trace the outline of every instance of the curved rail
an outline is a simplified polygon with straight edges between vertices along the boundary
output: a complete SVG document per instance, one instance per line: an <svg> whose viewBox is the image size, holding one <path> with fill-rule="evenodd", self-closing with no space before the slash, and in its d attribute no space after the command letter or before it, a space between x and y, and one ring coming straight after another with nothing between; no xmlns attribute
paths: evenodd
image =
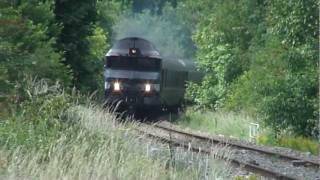
<svg viewBox="0 0 320 180"><path fill-rule="evenodd" d="M291 160L295 160L317 167L315 168L319 168L320 166L320 158L319 161L316 161L309 159L298 157L293 156L277 152L271 151L266 149L262 149L258 147L251 146L237 143L233 142L230 142L212 137L208 137L200 135L190 133L185 131L179 130L175 128L163 126L158 124L155 124L154 126L165 130L181 134L187 136L199 139L204 141L222 144L222 145L226 145L237 148L241 149L250 150L269 155L276 156L276 157Z"/></svg>
<svg viewBox="0 0 320 180"><path fill-rule="evenodd" d="M314 167L319 168L319 162L308 159L305 159L288 155L287 154L283 154L269 150L263 149L257 147L231 142L217 138L209 137L201 135L191 133L178 129L158 124L148 126L149 130L137 129L141 132L151 137L166 143L169 143L174 146L182 147L186 149L192 150L194 152L198 152L208 154L212 153L211 149L207 147L194 147L187 144L182 140L169 138L160 133L157 134L152 128L159 129L167 133L164 134L174 134L190 138L198 139L197 140L203 142L208 142L216 144L225 145L234 148L246 150L255 151L261 154L269 155L270 156L288 160L293 160L302 161ZM235 158L227 158L233 165L241 166L248 171L259 174L263 176L278 179L283 179L287 180L298 179L297 177L292 177L291 175L285 174L281 172L276 172L271 169L266 168L250 162L245 162Z"/></svg>

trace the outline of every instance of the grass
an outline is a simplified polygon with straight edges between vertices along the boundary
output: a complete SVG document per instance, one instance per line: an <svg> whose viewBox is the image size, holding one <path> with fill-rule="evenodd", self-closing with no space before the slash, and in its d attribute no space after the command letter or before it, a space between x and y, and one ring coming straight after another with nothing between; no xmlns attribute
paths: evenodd
<svg viewBox="0 0 320 180"><path fill-rule="evenodd" d="M182 126L214 134L221 134L226 136L230 136L245 140L250 140L249 133L249 129L250 123L256 123L257 121L248 115L244 113L225 112L221 111L216 112L208 111L195 111L190 108L175 122ZM272 146L277 146L289 148L300 151L305 152L309 152L315 155L319 155L320 147L320 142L309 138L301 137L296 137L289 135L285 134L281 135L277 138L273 135L272 130L260 126L260 130L259 130L255 140L258 144Z"/></svg>
<svg viewBox="0 0 320 180"><path fill-rule="evenodd" d="M261 134L257 137L257 143L264 145L284 147L294 149L303 152L308 152L314 155L319 155L320 153L320 145L319 141L313 140L309 138L301 137L295 137L288 135L282 135L277 138L274 137L274 135L265 133Z"/></svg>
<svg viewBox="0 0 320 180"><path fill-rule="evenodd" d="M229 177L229 170L224 162L214 167L216 156L206 156L202 157L193 153L175 150L174 152L175 166L168 166L172 155L167 147L162 148L156 148L161 156L154 155L154 142L145 143L149 140L133 131L135 124L120 125L116 116L111 112L93 103L84 97L74 96L56 88L48 87L47 83L41 82L31 86L26 85L28 93L25 101L21 104L20 109L16 109L11 114L0 121L0 179L124 179L198 179L204 177L211 179L225 179Z"/></svg>
<svg viewBox="0 0 320 180"><path fill-rule="evenodd" d="M201 111L195 111L191 109L187 109L184 115L181 116L177 121L178 124L185 127L189 127L189 128L207 132L215 134L220 134L235 137L241 139L249 139L249 124L256 121L244 113L225 112L219 111L221 112Z"/></svg>

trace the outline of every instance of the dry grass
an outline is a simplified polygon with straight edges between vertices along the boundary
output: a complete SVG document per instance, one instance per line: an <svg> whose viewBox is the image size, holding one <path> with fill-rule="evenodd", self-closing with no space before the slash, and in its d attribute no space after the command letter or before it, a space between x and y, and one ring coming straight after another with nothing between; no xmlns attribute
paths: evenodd
<svg viewBox="0 0 320 180"><path fill-rule="evenodd" d="M43 80L38 81L30 78L25 84L25 101L16 112L5 117L0 123L0 179L37 179L42 180L55 179L143 179L224 179L229 176L228 163L215 161L225 152L218 152L211 156L204 156L199 154L177 149L172 153L167 146L154 142L133 130L137 124L133 123L119 123L119 119L112 112L92 102L90 98L81 96L73 90L69 95L57 84L50 86ZM168 162L173 162L172 157L177 163L173 166L168 166Z"/></svg>
<svg viewBox="0 0 320 180"><path fill-rule="evenodd" d="M135 124L120 125L114 115L99 107L91 104L92 105L76 105L69 108L64 116L64 120L75 124L68 129L56 140L51 143L48 149L37 149L26 151L22 147L10 151L5 149L1 152L0 165L0 178L9 179L197 179L205 177L209 179L214 179L228 176L226 169L220 168L208 168L213 164L214 156L202 157L193 153L182 151L175 151L175 158L178 163L174 168L168 168L167 163L170 156L167 148L161 149L162 156L154 156L150 155L150 143L148 147L144 142L143 137L137 138L136 134L131 131ZM192 163L186 166L186 162Z"/></svg>

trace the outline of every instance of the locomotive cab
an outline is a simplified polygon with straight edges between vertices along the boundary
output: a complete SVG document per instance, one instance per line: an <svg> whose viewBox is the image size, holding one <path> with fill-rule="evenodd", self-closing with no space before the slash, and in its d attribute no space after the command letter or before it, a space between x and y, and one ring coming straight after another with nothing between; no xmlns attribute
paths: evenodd
<svg viewBox="0 0 320 180"><path fill-rule="evenodd" d="M161 71L162 61L159 53L149 41L139 38L124 38L126 39L119 40L109 51L106 56L105 63L105 69L104 73L105 81L105 98L108 103L119 103L122 105L131 107L160 106L160 93Z"/></svg>

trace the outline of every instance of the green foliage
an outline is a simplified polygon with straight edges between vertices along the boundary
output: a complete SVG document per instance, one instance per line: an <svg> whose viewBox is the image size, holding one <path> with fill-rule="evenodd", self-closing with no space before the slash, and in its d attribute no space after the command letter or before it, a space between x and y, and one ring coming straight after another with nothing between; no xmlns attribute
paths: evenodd
<svg viewBox="0 0 320 180"><path fill-rule="evenodd" d="M50 2L40 3L36 1L27 2L23 1L17 6L13 6L9 3L0 4L1 15L0 18L0 60L1 73L0 82L2 93L8 95L13 93L16 82L20 82L27 75L42 78L46 78L52 82L59 81L65 85L69 84L71 78L69 74L69 69L61 63L62 56L54 49L55 41L55 37L51 35L57 33L59 28L54 22L54 18ZM52 27L49 31L48 27Z"/></svg>
<svg viewBox="0 0 320 180"><path fill-rule="evenodd" d="M120 2L117 0L101 0L97 1L97 19L96 24L104 30L108 35L112 36L112 35L114 32L112 30L113 25L119 20L119 18L124 11L128 9L129 4L127 4L124 2ZM111 38L107 39L107 43L111 43L110 39ZM124 1L126 0L121 0Z"/></svg>
<svg viewBox="0 0 320 180"><path fill-rule="evenodd" d="M90 56L90 44L87 38L93 34L94 27L94 23L97 17L96 4L96 0L84 1L66 0L68 1L56 1L54 10L56 17L57 22L63 26L60 34L58 40L58 47L60 51L64 52L65 62L66 65L69 65L72 70L73 74L73 81L76 86L85 90L93 90L97 87L97 83L94 78L95 77L93 73L98 71L95 65ZM93 67L89 65L94 65Z"/></svg>
<svg viewBox="0 0 320 180"><path fill-rule="evenodd" d="M189 88L195 99L203 106L214 108L221 107L227 92L229 85L247 69L249 62L247 49L248 50L253 34L256 33L252 28L258 26L253 23L260 18L258 14L251 9L250 1L244 0L235 2L227 1L213 1L212 4L214 11L203 12L208 15L200 20L198 28L196 33L194 39L198 48L197 55L197 60L200 69L204 71L206 76L201 85L197 88ZM259 8L259 4L257 2L255 6ZM195 93L191 91L197 89ZM255 15L254 18L251 16Z"/></svg>
<svg viewBox="0 0 320 180"><path fill-rule="evenodd" d="M29 96L24 89L25 77L45 78L50 83L58 81L67 86L74 85L81 90L90 91L102 88L102 58L113 37L118 38L131 35L144 37L154 42L163 55L189 59L196 55L199 68L205 75L203 82L199 84L189 84L186 96L194 101L201 107L212 109L225 108L229 110L242 110L261 118L265 124L277 132L287 131L300 136L317 137L319 133L318 121L319 117L318 89L319 59L318 25L319 26L318 2L314 0L299 0L287 2L279 0L241 0L237 1L207 0L199 2L191 0L159 0L151 2L134 0L93 0L87 1L61 0L20 0L18 1L0 1L0 84L1 88L0 99L6 103L0 102L0 116L7 116L10 112L10 108L27 100ZM47 104L55 108L54 103L60 106L59 99ZM131 8L133 12L123 12Z"/></svg>
<svg viewBox="0 0 320 180"><path fill-rule="evenodd" d="M61 82L65 88L69 88L72 84L85 91L92 91L98 89L102 89L103 81L102 69L103 65L102 57L103 57L110 41L111 27L117 16L121 13L120 8L120 3L116 1L97 0L83 2L75 1L56 1L50 0L46 1L34 0L28 1L23 0L19 1L0 1L0 8L1 13L0 20L0 84L1 88L0 97L1 102L0 106L5 107L0 109L0 115L6 114L10 111L8 107L13 103L20 104L26 97L21 90L24 86L24 79L27 77L36 77L41 79L45 79L50 83ZM107 14L110 12L117 12L117 14Z"/></svg>
<svg viewBox="0 0 320 180"><path fill-rule="evenodd" d="M266 145L270 145L284 147L293 149L304 152L309 152L315 155L319 155L320 151L320 146L319 142L308 138L300 137L294 137L286 135L282 135L276 138L274 134L263 134L258 136L257 141L260 144Z"/></svg>
<svg viewBox="0 0 320 180"><path fill-rule="evenodd" d="M61 24L62 28L57 41L57 46L60 51L64 52L65 64L71 68L73 75L73 82L75 86L83 91L94 91L101 88L102 82L102 75L101 71L103 66L102 58L110 42L111 27L117 17L121 11L120 3L116 1L99 0L101 1L93 0L88 1L82 0L83 1L75 0L69 0L65 1L56 1L54 11L57 23Z"/></svg>
<svg viewBox="0 0 320 180"><path fill-rule="evenodd" d="M297 0L289 3L279 0L274 0L268 3L269 10L267 17L267 21L270 28L270 32L275 35L277 35L282 38L283 42L284 43L289 46L297 46L310 43L307 41L318 39L319 33L318 29L319 23L319 14L318 12L319 2L314 0ZM313 42L316 44L318 42Z"/></svg>
<svg viewBox="0 0 320 180"><path fill-rule="evenodd" d="M154 151L149 149L157 144L149 146L144 143L136 132L136 128L134 124L119 124L117 117L104 108L90 101L84 101L82 96L77 95L76 93L68 94L57 84L50 86L44 80L38 81L34 80L32 81L26 81L24 90L27 95L27 99L7 118L0 121L0 169L1 176L11 179L16 179L22 176L37 179L75 179L79 178L96 179L184 179L189 178L196 179L203 177L204 171L206 176L223 178L229 176L223 172L228 172L228 170L219 168L213 169L208 167L211 157L200 161L204 157L192 155L192 164L187 160L188 168L182 165L182 161L180 167L167 168L165 163L170 156L165 148L159 159ZM184 151L181 153L175 152L176 157L191 156ZM199 162L194 161L198 158Z"/></svg>
<svg viewBox="0 0 320 180"><path fill-rule="evenodd" d="M271 126L274 130L278 132L285 129L289 130L293 130L296 134L310 136L316 136L317 130L318 109L317 98L317 71L316 67L312 65L313 58L309 55L313 53L313 50L307 47L303 47L299 50L294 48L289 51L283 47L279 40L270 40L265 48L257 51L251 69L240 78L233 86L228 98L226 106L229 108L241 108L245 107L251 111L260 113L265 121L266 125ZM297 60L301 62L298 69L291 62L297 63Z"/></svg>
<svg viewBox="0 0 320 180"><path fill-rule="evenodd" d="M25 100L17 107L12 107L12 113L0 122L0 145L4 147L5 146L13 149L19 146L22 146L27 149L32 148L36 148L47 149L50 143L58 138L60 134L66 127L61 120L66 111L72 104L74 98L64 92L59 85L49 86L45 80L38 81L28 80L24 81L24 88L21 90L20 95L25 95Z"/></svg>
<svg viewBox="0 0 320 180"><path fill-rule="evenodd" d="M201 106L217 109L222 107L233 110L243 110L252 114L256 114L263 120L265 125L271 127L278 133L282 131L290 131L297 135L317 137L319 130L317 124L319 118L318 89L318 61L319 57L318 36L319 16L317 12L318 3L313 0L305 1L301 0L287 3L279 0L268 1L244 0L234 2L233 1L211 1L210 10L187 1L188 5L194 8L203 10L198 17L199 22L194 38L198 48L197 57L199 68L205 72L205 77L201 85L190 84L187 95Z"/></svg>
<svg viewBox="0 0 320 180"><path fill-rule="evenodd" d="M87 76L83 77L83 81L87 81L87 83L92 84L88 87L85 87L91 90L102 90L103 88L103 75L102 71L103 63L102 58L106 52L108 47L109 47L107 43L108 39L108 35L101 27L97 26L93 29L93 34L87 37L87 40L89 44L89 51L88 58L86 62L83 62L83 66L86 67L87 70L89 74ZM84 86L83 88L88 85L84 84L80 84Z"/></svg>

